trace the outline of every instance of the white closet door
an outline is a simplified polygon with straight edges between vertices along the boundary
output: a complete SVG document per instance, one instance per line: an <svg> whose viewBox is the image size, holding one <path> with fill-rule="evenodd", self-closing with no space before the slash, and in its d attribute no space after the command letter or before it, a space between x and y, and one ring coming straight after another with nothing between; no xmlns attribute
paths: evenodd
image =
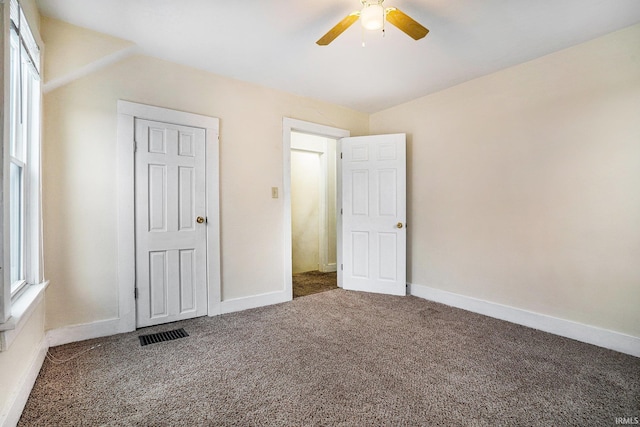
<svg viewBox="0 0 640 427"><path fill-rule="evenodd" d="M343 289L356 290L406 296L406 134L394 134L346 138L342 139L342 205Z"/></svg>
<svg viewBox="0 0 640 427"><path fill-rule="evenodd" d="M136 215L136 249L137 327L141 327L170 322L207 314L206 261L205 130L153 121L135 119L136 152L135 159Z"/></svg>

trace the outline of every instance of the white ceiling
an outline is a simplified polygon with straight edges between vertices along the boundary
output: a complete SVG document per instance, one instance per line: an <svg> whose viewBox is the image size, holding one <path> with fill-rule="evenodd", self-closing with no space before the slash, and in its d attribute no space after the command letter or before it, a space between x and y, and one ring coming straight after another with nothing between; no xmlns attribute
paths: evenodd
<svg viewBox="0 0 640 427"><path fill-rule="evenodd" d="M341 105L365 112L375 112L504 68L536 58L640 22L640 0L386 0L384 5L397 7L431 30L423 40L415 41L391 25L387 25L386 37L382 38L380 33L366 33L366 48L361 47L362 30L357 22L327 47L316 46L315 41L346 15L360 7L359 0L54 0L36 0L43 14L83 27L135 42L146 54L210 71L214 73Z"/></svg>

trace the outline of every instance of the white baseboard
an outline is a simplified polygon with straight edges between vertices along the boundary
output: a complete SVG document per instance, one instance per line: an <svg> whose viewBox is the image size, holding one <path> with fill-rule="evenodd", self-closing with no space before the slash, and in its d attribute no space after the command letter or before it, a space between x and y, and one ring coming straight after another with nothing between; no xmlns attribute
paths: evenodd
<svg viewBox="0 0 640 427"><path fill-rule="evenodd" d="M221 310L221 314L230 313L259 307L281 303L289 301L292 299L292 295L284 291L277 291L274 292L239 298L222 301L220 305Z"/></svg>
<svg viewBox="0 0 640 427"><path fill-rule="evenodd" d="M441 290L422 285L408 284L408 293L414 296L477 313L518 324L572 339L628 354L640 358L640 338L600 328L517 308Z"/></svg>
<svg viewBox="0 0 640 427"><path fill-rule="evenodd" d="M46 336L48 341L48 345L52 347L75 342L118 334L135 330L135 328L131 329L123 320L115 318L84 324L64 327L47 331ZM293 297L284 291L277 291L258 295L228 300L220 302L220 314L228 313L290 301Z"/></svg>
<svg viewBox="0 0 640 427"><path fill-rule="evenodd" d="M335 263L329 263L331 264L321 265L320 267L320 271L323 272L336 272L337 270L337 264Z"/></svg>
<svg viewBox="0 0 640 427"><path fill-rule="evenodd" d="M47 331L46 336L50 347L52 347L69 343L107 336L113 335L127 331L122 329L122 321L119 319L109 319L90 323L64 327Z"/></svg>
<svg viewBox="0 0 640 427"><path fill-rule="evenodd" d="M16 426L29 397L46 356L48 349L47 339L43 338L40 343L36 352L16 391L13 399L6 414L0 414L0 426L7 427L12 427Z"/></svg>

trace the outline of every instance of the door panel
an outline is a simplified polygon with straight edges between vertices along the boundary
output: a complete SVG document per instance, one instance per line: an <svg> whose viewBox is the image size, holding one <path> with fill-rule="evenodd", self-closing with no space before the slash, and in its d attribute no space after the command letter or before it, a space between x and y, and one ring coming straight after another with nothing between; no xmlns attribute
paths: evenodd
<svg viewBox="0 0 640 427"><path fill-rule="evenodd" d="M195 296L195 267L196 269L195 260L195 251L191 249L179 250L180 274L180 304L181 312L187 312L194 309L196 305Z"/></svg>
<svg viewBox="0 0 640 427"><path fill-rule="evenodd" d="M406 139L404 134L394 134L363 137L345 138L341 139L342 153L342 195L343 213L342 217L343 267L343 288L347 289L401 295L406 295Z"/></svg>
<svg viewBox="0 0 640 427"><path fill-rule="evenodd" d="M195 169L192 167L179 167L179 171L178 175L179 181L179 222L179 231L194 231L196 226L195 199Z"/></svg>
<svg viewBox="0 0 640 427"><path fill-rule="evenodd" d="M156 318L168 315L167 302L167 273L168 269L167 256L167 251L155 251L149 253L149 289L151 305L150 318Z"/></svg>
<svg viewBox="0 0 640 427"><path fill-rule="evenodd" d="M166 222L165 218L166 208L166 166L149 164L148 167L148 193L149 201L148 205L149 225L149 230L153 232L159 231L162 232L166 231Z"/></svg>
<svg viewBox="0 0 640 427"><path fill-rule="evenodd" d="M206 223L199 224L195 219L199 216L205 217L205 131L201 129L137 119L135 123L136 145L136 183L136 286L139 294L136 302L137 326L142 327L204 315L207 311L206 278Z"/></svg>

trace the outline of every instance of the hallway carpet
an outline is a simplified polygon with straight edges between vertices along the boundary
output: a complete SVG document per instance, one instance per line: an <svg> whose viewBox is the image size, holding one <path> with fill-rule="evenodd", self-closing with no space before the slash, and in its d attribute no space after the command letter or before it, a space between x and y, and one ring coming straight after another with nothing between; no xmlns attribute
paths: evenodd
<svg viewBox="0 0 640 427"><path fill-rule="evenodd" d="M295 298L329 290L337 289L337 273L335 272L324 273L319 271L311 271L307 272L293 274L293 297Z"/></svg>
<svg viewBox="0 0 640 427"><path fill-rule="evenodd" d="M203 317L104 338L51 348L52 360L46 360L18 425L22 426L389 426L615 426L616 418L640 416L640 359L579 342L413 297L398 297L346 291L339 289L295 299L287 303L209 318ZM137 336L182 327L190 336L176 340L141 346Z"/></svg>

